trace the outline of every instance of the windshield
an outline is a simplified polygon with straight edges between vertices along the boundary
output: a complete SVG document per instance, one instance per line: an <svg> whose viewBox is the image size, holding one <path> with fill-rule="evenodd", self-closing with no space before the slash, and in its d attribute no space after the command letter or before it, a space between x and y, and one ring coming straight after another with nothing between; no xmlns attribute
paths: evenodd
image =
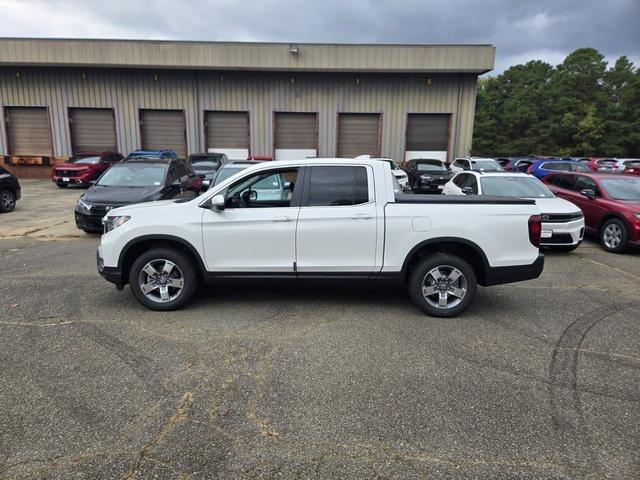
<svg viewBox="0 0 640 480"><path fill-rule="evenodd" d="M167 165L159 164L122 164L113 166L98 180L97 185L107 187L143 187L162 186Z"/></svg>
<svg viewBox="0 0 640 480"><path fill-rule="evenodd" d="M214 185L217 185L233 175L243 170L250 165L239 167L226 167L219 170L214 181Z"/></svg>
<svg viewBox="0 0 640 480"><path fill-rule="evenodd" d="M600 181L605 190L610 197L617 200L636 201L640 201L640 179L628 177L630 178L612 178L600 179Z"/></svg>
<svg viewBox="0 0 640 480"><path fill-rule="evenodd" d="M427 162L417 163L416 167L417 171L424 172L446 172L447 169L442 162L434 161L432 162Z"/></svg>
<svg viewBox="0 0 640 480"><path fill-rule="evenodd" d="M518 177L499 177L487 177L481 178L482 194L487 195L526 198L553 198L554 196L540 181L534 178L526 176Z"/></svg>
<svg viewBox="0 0 640 480"><path fill-rule="evenodd" d="M195 169L205 171L211 171L217 169L219 165L218 161L213 158L209 157L191 157L190 162Z"/></svg>
<svg viewBox="0 0 640 480"><path fill-rule="evenodd" d="M490 171L505 171L495 160L489 159L484 160L471 160L473 170Z"/></svg>
<svg viewBox="0 0 640 480"><path fill-rule="evenodd" d="M77 156L70 159L68 163L79 164L95 164L99 163L101 157L97 156L89 156L87 157Z"/></svg>

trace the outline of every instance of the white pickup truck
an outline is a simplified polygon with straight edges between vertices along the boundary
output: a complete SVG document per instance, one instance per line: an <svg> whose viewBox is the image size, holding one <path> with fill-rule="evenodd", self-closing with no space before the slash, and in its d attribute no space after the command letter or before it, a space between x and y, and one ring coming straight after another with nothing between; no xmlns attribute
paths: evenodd
<svg viewBox="0 0 640 480"><path fill-rule="evenodd" d="M541 228L540 211L533 200L500 197L472 196L408 195L395 193L389 163L371 160L314 159L310 160L266 162L243 170L195 199L162 201L132 205L111 210L103 219L105 229L97 253L98 272L120 290L128 283L136 299L151 310L173 310L189 302L200 281L223 280L234 278L312 280L355 280L359 283L388 281L406 285L411 298L426 314L449 318L463 312L474 299L478 285L486 286L537 278L543 270L544 258L539 251ZM274 194L276 184L281 191Z"/></svg>

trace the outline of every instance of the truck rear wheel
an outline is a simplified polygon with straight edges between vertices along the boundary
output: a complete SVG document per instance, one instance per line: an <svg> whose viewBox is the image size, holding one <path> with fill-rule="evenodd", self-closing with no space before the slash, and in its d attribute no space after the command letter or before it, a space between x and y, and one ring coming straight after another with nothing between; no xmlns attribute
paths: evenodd
<svg viewBox="0 0 640 480"><path fill-rule="evenodd" d="M438 317L453 317L459 315L473 302L477 289L477 282L475 274L471 266L458 256L442 253L437 253L428 256L421 260L411 271L408 281L408 291L412 300L422 311L431 316Z"/></svg>
<svg viewBox="0 0 640 480"><path fill-rule="evenodd" d="M179 309L191 299L197 287L198 277L192 262L181 252L175 249L163 247L157 247L145 252L135 260L129 273L129 283L133 294L138 301L146 307L152 310L167 311Z"/></svg>

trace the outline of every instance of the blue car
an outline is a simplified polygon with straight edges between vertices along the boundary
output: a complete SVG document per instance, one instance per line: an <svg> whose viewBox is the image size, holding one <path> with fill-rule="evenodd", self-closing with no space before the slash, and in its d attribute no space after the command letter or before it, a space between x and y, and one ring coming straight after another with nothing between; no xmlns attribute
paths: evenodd
<svg viewBox="0 0 640 480"><path fill-rule="evenodd" d="M125 160L129 160L139 158L144 158L156 160L177 160L177 154L172 150L162 149L164 150L137 150L130 153Z"/></svg>
<svg viewBox="0 0 640 480"><path fill-rule="evenodd" d="M588 173L592 171L584 164L576 161L557 159L543 159L533 161L527 170L527 173L531 174L541 180L549 174L553 172L563 171Z"/></svg>

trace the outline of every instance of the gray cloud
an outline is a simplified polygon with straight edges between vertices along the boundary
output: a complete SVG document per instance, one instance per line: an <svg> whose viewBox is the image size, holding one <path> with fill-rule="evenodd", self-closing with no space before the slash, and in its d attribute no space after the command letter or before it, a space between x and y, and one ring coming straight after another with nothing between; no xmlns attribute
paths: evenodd
<svg viewBox="0 0 640 480"><path fill-rule="evenodd" d="M497 46L496 72L501 71L510 65L534 59L541 59L557 65L571 51L584 46L597 48L610 62L621 55L626 55L636 62L640 61L640 0L542 0L535 2L524 0L411 0L391 1L355 0L347 2L336 0L315 1L277 0L248 1L214 0L189 1L171 0L140 1L130 0L91 1L83 0L0 0L0 10L5 18L3 36L41 37L134 38L201 40L387 43L491 43Z"/></svg>

